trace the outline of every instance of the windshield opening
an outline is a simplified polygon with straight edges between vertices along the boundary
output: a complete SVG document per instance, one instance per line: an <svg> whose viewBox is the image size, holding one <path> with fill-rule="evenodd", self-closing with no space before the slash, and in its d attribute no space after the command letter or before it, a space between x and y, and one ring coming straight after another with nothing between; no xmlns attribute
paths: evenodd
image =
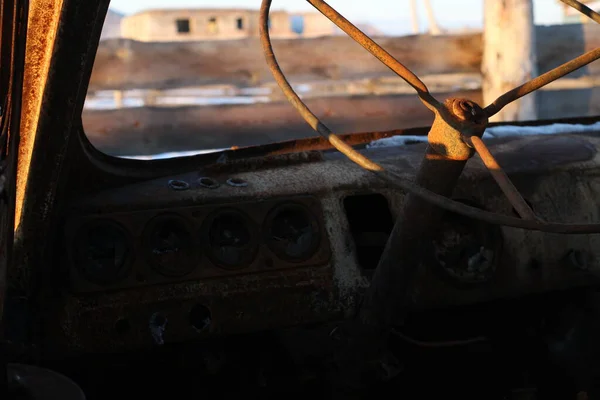
<svg viewBox="0 0 600 400"><path fill-rule="evenodd" d="M113 156L146 159L184 156L317 136L283 96L267 67L258 37L259 1L237 0L234 8L220 8L221 2L215 0L196 5L191 1L153 1L162 8L146 8L144 1L113 0L105 22L83 111L84 130L92 144L101 151ZM315 114L337 133L372 132L431 125L434 116L422 104L409 86L304 1L275 1L268 21L275 51L282 68L295 89ZM447 2L442 0L414 1L412 10L403 2L372 0L367 7L359 0L339 0L328 2L395 57L414 71L440 101L450 97L465 97L483 105L484 17L483 2L478 0ZM597 46L600 36L600 26L590 24L556 2L534 0L536 69L543 73ZM597 103L600 66L592 64L543 89L535 96L536 120L600 115ZM561 132L565 130L556 128L545 131ZM514 45L506 37L505 46Z"/></svg>

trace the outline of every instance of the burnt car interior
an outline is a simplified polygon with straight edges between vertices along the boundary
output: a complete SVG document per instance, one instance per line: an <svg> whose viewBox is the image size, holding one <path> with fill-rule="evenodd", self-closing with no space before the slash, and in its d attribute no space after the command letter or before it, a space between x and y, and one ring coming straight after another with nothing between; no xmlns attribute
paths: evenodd
<svg viewBox="0 0 600 400"><path fill-rule="evenodd" d="M490 118L507 104L599 58L599 48L512 90L485 108L465 99L436 100L421 80L322 0L307 0L410 85L435 116L433 126L403 131L334 135L296 95L280 69L269 38L268 17L271 0L262 0L260 37L266 61L282 91L319 137L164 160L136 160L111 157L95 149L85 136L80 116L109 0L2 0L0 89L2 93L2 231L0 260L1 398L104 399L118 397L248 396L262 398L375 398L388 395L427 398L446 396L495 399L600 398L599 356L600 210L597 200L600 195L600 135L590 131L558 135L535 135L481 140ZM375 139L406 134L428 136L428 143L372 148L365 146ZM576 1L566 1L599 21L599 16ZM560 121L591 125L597 117ZM518 126L548 125L558 121L531 121Z"/></svg>

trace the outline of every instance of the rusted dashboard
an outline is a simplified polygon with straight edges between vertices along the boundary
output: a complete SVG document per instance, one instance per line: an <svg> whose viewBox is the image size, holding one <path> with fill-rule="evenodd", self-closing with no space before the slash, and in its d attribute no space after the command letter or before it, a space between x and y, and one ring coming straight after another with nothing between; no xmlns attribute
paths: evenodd
<svg viewBox="0 0 600 400"><path fill-rule="evenodd" d="M379 260L394 221L401 211L405 194L388 189L381 181L338 154L325 152L273 157L267 160L225 163L178 176L167 177L89 196L74 202L65 220L63 259L65 283L61 298L52 308L47 339L57 351L98 352L135 349L162 343L187 341L216 335L233 334L342 319L351 315ZM597 283L600 272L600 245L597 235L559 235L496 227L448 213L426 256L413 295L415 309L446 307ZM600 193L598 145L600 136L590 135L542 136L489 140L489 147L538 215L553 221L600 221L600 210L596 201ZM514 211L476 157L467 166L454 197L473 205L505 214ZM412 179L425 149L422 143L408 146L375 148L362 151L408 179Z"/></svg>

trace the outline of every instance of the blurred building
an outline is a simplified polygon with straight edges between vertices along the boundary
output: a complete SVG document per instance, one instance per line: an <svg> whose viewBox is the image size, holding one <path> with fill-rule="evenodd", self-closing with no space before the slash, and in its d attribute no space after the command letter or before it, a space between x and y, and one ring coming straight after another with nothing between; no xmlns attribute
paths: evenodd
<svg viewBox="0 0 600 400"><path fill-rule="evenodd" d="M564 23L588 23L593 22L591 19L573 8L561 2L560 2L563 12L563 19ZM600 1L596 0L579 0L579 1L595 11L600 12Z"/></svg>
<svg viewBox="0 0 600 400"><path fill-rule="evenodd" d="M104 22L100 40L103 40L117 38L121 37L121 25L124 15L109 9Z"/></svg>
<svg viewBox="0 0 600 400"><path fill-rule="evenodd" d="M255 37L259 36L259 14L258 10L240 9L154 9L140 12L123 18L121 22L121 33L122 37L139 41L158 42L212 40L228 40ZM270 31L273 38L304 38L334 35L334 25L322 15L317 13L299 13L293 14L283 11L271 11L270 16Z"/></svg>

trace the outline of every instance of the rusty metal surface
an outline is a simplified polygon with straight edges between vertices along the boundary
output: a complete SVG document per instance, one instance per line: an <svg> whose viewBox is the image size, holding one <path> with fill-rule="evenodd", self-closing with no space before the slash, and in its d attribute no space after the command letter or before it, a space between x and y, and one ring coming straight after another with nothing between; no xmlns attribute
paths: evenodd
<svg viewBox="0 0 600 400"><path fill-rule="evenodd" d="M449 99L441 106L435 110L435 119L428 136L428 143L437 153L447 159L465 161L469 159L473 154L473 149L467 145L463 139L464 135L475 136L482 136L488 121L482 109L474 102L464 99Z"/></svg>

